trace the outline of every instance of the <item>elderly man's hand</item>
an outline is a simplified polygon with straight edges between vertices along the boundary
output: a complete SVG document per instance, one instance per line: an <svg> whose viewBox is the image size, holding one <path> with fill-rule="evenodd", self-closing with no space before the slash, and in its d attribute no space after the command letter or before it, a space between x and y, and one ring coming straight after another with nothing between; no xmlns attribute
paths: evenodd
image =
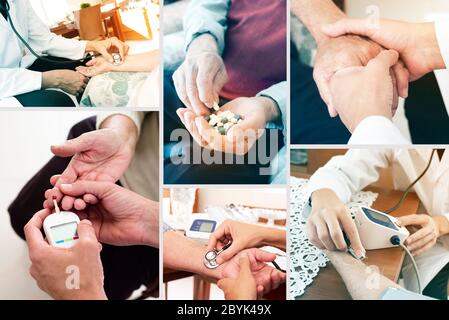
<svg viewBox="0 0 449 320"><path fill-rule="evenodd" d="M371 116L382 116L391 119L393 115L392 111L398 103L398 97L396 91L396 86L391 71L391 67L397 63L399 56L397 52L393 50L383 51L374 59L370 61L366 67L351 67L337 72L332 78L330 84L331 91L333 98L333 104L346 127L347 127L352 133L362 120Z"/></svg>
<svg viewBox="0 0 449 320"><path fill-rule="evenodd" d="M242 121L229 129L226 135L222 135L209 125L207 121L201 116L196 116L189 108L181 108L177 110L177 114L196 142L203 147L222 152L231 153L242 155L246 154L262 135L268 122L276 120L280 117L280 112L278 106L272 99L265 97L257 97L247 98L246 97L232 100L221 107L219 111L225 111L229 110L242 117Z"/></svg>
<svg viewBox="0 0 449 320"><path fill-rule="evenodd" d="M222 88L228 79L225 66L221 57L218 53L217 44L212 36L205 34L195 39L190 45L185 60L173 75L174 85L179 98L186 107L190 109L197 115L209 115L210 109L214 107L214 103L219 102L219 93Z"/></svg>
<svg viewBox="0 0 449 320"><path fill-rule="evenodd" d="M76 300L83 299L107 299L103 287L103 270L100 256L101 246L98 242L91 224L88 220L82 220L78 226L78 233L79 239L73 247L66 249L53 247L48 244L44 239L41 231L44 219L50 214L50 209L44 209L34 215L25 227L25 234L27 243L29 250L29 256L31 261L30 274L36 281L39 287L55 299L67 300L70 299Z"/></svg>
<svg viewBox="0 0 449 320"><path fill-rule="evenodd" d="M78 72L70 70L50 70L42 73L42 89L52 88L56 88L60 89L69 94L77 96L81 95L85 89L89 80L89 79L82 74Z"/></svg>
<svg viewBox="0 0 449 320"><path fill-rule="evenodd" d="M329 114L333 117L339 115L334 105L334 97L330 89L330 81L333 75L340 70L352 67L362 67L367 65L369 61L377 56L383 49L380 45L372 41L364 39L358 36L349 35L336 38L328 38L318 43L318 50L314 70L314 78L318 86L321 96L328 106ZM404 98L407 94L408 88L408 72L400 62L393 65L394 75L397 79L397 84L399 91Z"/></svg>
<svg viewBox="0 0 449 320"><path fill-rule="evenodd" d="M63 144L51 147L52 152L57 156L64 157L72 157L70 163L61 175L52 177L51 183L56 187L46 191L45 196L44 208L53 208L53 199L60 203L64 210L69 210L73 208L81 210L87 206L83 199L78 199L62 194L59 190L59 186L64 183L72 183L78 180L85 180L115 182L119 179L128 167L134 154L136 136L131 137L132 141L128 141L128 136L124 136L117 130L111 128L107 128L86 133L74 139L66 141Z"/></svg>

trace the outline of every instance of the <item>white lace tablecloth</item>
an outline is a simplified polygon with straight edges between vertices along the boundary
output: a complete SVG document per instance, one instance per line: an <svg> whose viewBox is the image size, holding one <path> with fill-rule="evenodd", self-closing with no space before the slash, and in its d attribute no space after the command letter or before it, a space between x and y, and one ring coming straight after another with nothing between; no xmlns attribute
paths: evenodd
<svg viewBox="0 0 449 320"><path fill-rule="evenodd" d="M328 259L323 252L311 244L307 237L305 225L306 221L302 214L304 207L308 201L306 192L308 180L290 177L290 189L289 232L289 245L290 267L288 291L288 295L289 299L296 299L303 295L306 287L310 285L318 274L321 268L326 266ZM353 216L355 211L361 205L370 207L376 199L378 194L371 192L360 192L351 197L351 202L347 204Z"/></svg>

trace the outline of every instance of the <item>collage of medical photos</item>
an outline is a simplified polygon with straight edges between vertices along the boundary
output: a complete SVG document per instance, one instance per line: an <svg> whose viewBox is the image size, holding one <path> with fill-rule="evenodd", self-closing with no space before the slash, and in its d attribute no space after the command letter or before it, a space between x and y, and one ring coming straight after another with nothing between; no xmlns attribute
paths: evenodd
<svg viewBox="0 0 449 320"><path fill-rule="evenodd" d="M449 117L449 4L442 0L105 0L0 0L0 240L0 300L448 300L449 274Z"/></svg>

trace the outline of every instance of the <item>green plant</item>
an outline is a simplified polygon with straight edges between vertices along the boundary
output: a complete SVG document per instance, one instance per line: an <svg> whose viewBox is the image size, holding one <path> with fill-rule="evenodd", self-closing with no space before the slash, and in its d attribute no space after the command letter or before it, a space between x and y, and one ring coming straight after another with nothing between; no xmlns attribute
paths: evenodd
<svg viewBox="0 0 449 320"><path fill-rule="evenodd" d="M92 5L89 3L81 3L80 6L81 9L84 9L89 7Z"/></svg>

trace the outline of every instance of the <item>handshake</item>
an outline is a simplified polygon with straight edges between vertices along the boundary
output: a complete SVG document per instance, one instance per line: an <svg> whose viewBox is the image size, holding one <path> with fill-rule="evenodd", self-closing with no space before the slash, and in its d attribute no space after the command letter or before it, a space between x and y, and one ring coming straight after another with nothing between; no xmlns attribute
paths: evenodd
<svg viewBox="0 0 449 320"><path fill-rule="evenodd" d="M352 132L365 118L373 116L381 116L390 119L394 116L398 103L398 97L407 98L409 81L414 81L432 71L446 68L439 48L434 23L412 23L384 20L376 22L366 19L356 19L344 18L333 24L322 25L320 37L315 35L318 45L318 49L314 71L314 78L318 86L321 96L328 106L328 110L331 117L339 116L347 128Z"/></svg>

